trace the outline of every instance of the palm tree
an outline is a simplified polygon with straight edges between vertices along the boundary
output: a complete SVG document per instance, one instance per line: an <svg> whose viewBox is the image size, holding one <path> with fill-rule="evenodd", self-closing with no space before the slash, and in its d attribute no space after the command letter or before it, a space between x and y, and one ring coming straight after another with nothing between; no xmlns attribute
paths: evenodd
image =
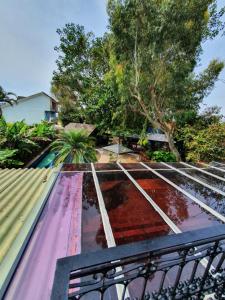
<svg viewBox="0 0 225 300"><path fill-rule="evenodd" d="M17 95L11 92L8 92L4 91L4 90L0 85L0 117L2 117L2 112L1 103L7 103L11 105L12 105L16 103L17 103Z"/></svg>
<svg viewBox="0 0 225 300"><path fill-rule="evenodd" d="M65 161L65 159L69 159L70 162L75 163L85 163L94 162L97 160L96 157L96 152L93 146L93 138L89 137L85 130L73 130L69 131L60 133L60 135L58 139L52 143L52 150L58 152L55 163L56 163L56 165Z"/></svg>

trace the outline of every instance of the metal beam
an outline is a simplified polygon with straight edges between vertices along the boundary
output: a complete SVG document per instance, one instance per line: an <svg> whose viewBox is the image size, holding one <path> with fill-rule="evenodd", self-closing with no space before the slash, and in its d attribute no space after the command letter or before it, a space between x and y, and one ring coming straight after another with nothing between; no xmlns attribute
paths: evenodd
<svg viewBox="0 0 225 300"><path fill-rule="evenodd" d="M93 178L97 195L98 200L99 204L100 211L102 219L104 230L106 237L108 247L114 247L117 245L116 244L112 230L107 211L105 206L103 196L100 187L95 168L93 163L91 163L92 173ZM116 285L116 287L118 298L119 300L122 299L123 293L123 287L120 285ZM127 297L129 296L129 292L127 289L126 292ZM117 271L122 271L122 270L119 266Z"/></svg>
<svg viewBox="0 0 225 300"><path fill-rule="evenodd" d="M94 165L91 162L92 173L94 181L95 187L97 194L98 201L103 224L104 229L106 237L108 247L115 247L116 245L112 230L108 215L104 202L102 193L100 187L96 172Z"/></svg>
<svg viewBox="0 0 225 300"><path fill-rule="evenodd" d="M165 165L166 166L167 166L177 172L191 179L192 180L193 180L206 187L224 196L225 196L225 192L221 191L221 190L206 183L186 173L174 167L163 162L161 163Z"/></svg>
<svg viewBox="0 0 225 300"><path fill-rule="evenodd" d="M182 233L182 232L176 225L161 209L154 201L144 190L137 182L122 165L118 162L117 163L123 171L131 181L136 187L144 196L149 202L156 211L168 225L173 231L176 234ZM208 263L208 260L204 258L201 262L202 265L205 269ZM212 268L212 266L210 269L211 272ZM144 163L143 165L145 166Z"/></svg>
<svg viewBox="0 0 225 300"><path fill-rule="evenodd" d="M225 163L215 162L217 164L222 165L222 167L225 167Z"/></svg>
<svg viewBox="0 0 225 300"><path fill-rule="evenodd" d="M218 167L213 166L209 164L204 163L200 163L208 167L212 168L216 170L218 170L222 172L225 172L225 169L222 169Z"/></svg>
<svg viewBox="0 0 225 300"><path fill-rule="evenodd" d="M168 179L164 176L159 173L155 170L141 162L142 165L144 166L157 176L159 177L169 184L192 200L205 210L220 220L225 223L225 216L224 216L217 212L213 209L201 201L199 200L191 194L187 192L183 189Z"/></svg>
<svg viewBox="0 0 225 300"><path fill-rule="evenodd" d="M118 165L130 180L141 193L148 201L152 206L155 210L160 216L169 226L175 233L180 233L182 232L176 225L161 209L154 201L144 190L137 182L122 165L118 162L117 163Z"/></svg>
<svg viewBox="0 0 225 300"><path fill-rule="evenodd" d="M190 167L196 170L208 175L220 180L224 181L225 183L225 178L219 176L211 173L207 171L203 170L202 169L195 166L193 166L187 163L181 162L182 164Z"/></svg>

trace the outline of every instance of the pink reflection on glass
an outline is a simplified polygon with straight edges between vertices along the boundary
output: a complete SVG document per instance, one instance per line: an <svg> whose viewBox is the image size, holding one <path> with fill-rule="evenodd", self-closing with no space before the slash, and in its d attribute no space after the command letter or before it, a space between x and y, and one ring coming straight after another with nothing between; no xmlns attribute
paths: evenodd
<svg viewBox="0 0 225 300"><path fill-rule="evenodd" d="M56 263L58 258L80 253L81 241L80 243L81 231L81 216L82 194L82 185L83 175L80 173L61 174L54 187L47 204L43 211L40 219L24 254L21 262L16 272L5 299L27 300L25 299L40 300L50 299L51 290L53 282Z"/></svg>

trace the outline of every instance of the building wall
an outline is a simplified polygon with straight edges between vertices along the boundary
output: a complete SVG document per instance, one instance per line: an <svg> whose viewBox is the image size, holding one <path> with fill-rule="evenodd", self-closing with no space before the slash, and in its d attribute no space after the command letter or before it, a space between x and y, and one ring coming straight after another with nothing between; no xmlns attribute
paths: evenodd
<svg viewBox="0 0 225 300"><path fill-rule="evenodd" d="M45 119L45 111L49 111L50 109L51 99L45 95L41 94L28 99L29 100L23 100L12 106L2 107L3 115L7 122L13 122L18 121L25 120L26 123L32 125L30 124L38 123Z"/></svg>

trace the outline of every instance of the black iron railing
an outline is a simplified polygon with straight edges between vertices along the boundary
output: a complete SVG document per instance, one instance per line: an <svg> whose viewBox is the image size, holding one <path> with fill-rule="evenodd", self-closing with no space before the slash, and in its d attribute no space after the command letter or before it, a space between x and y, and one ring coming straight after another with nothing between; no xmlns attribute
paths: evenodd
<svg viewBox="0 0 225 300"><path fill-rule="evenodd" d="M212 294L215 299L225 299L225 225L221 225L216 227L203 229L185 233L158 238L146 241L129 244L100 251L63 258L58 260L56 269L52 295L52 300L71 299L181 299L203 299L205 295Z"/></svg>

